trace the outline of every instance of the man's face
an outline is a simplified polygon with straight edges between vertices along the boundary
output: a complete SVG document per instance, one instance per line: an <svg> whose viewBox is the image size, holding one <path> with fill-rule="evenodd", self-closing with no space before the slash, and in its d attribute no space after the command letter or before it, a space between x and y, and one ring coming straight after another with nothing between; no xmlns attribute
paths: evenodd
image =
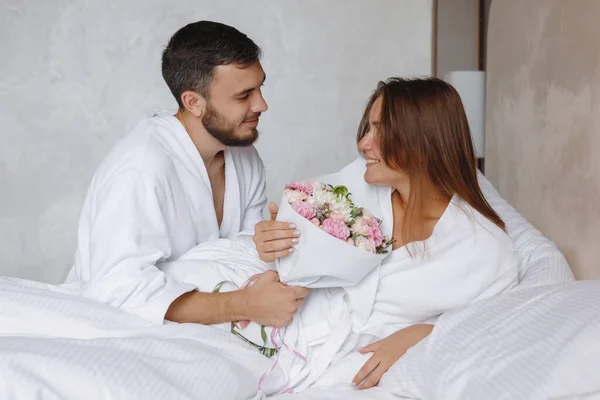
<svg viewBox="0 0 600 400"><path fill-rule="evenodd" d="M260 63L257 62L245 68L233 65L216 66L210 89L210 96L204 113L202 117L202 122L206 130L214 137L226 146L248 146L254 143L258 137L257 127L261 113L266 111L268 107L261 93L261 87L266 77Z"/></svg>

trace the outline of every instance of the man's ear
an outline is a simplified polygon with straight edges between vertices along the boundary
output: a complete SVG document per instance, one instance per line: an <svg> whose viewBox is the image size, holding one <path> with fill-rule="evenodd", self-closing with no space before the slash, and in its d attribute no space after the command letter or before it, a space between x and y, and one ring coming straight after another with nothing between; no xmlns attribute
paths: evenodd
<svg viewBox="0 0 600 400"><path fill-rule="evenodd" d="M201 117L204 113L206 105L206 100L199 94L190 90L186 90L181 95L181 100L185 109L193 115L197 117Z"/></svg>

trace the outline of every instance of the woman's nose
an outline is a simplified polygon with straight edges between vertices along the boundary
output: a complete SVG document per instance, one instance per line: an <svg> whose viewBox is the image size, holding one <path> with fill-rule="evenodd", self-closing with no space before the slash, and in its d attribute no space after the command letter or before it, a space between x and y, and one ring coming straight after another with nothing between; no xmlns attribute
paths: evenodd
<svg viewBox="0 0 600 400"><path fill-rule="evenodd" d="M358 144L358 149L361 151L367 151L371 150L372 146L372 134L369 130L366 135L362 137Z"/></svg>

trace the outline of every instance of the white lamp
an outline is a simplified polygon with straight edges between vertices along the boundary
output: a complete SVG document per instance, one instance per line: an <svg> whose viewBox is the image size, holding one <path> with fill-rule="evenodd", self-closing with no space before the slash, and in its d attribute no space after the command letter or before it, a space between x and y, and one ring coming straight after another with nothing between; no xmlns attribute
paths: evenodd
<svg viewBox="0 0 600 400"><path fill-rule="evenodd" d="M444 80L449 83L456 89L460 96L466 113L476 154L481 165L485 154L485 71L452 71L444 74Z"/></svg>

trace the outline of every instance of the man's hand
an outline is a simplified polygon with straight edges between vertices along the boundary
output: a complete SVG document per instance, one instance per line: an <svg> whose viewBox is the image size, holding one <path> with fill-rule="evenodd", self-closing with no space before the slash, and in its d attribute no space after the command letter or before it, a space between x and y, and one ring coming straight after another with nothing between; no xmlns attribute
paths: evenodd
<svg viewBox="0 0 600 400"><path fill-rule="evenodd" d="M253 285L244 290L247 303L247 310L244 318L266 326L282 327L290 324L295 314L309 292L307 288L299 287L285 286L279 282L278 275L275 271L267 271L258 278Z"/></svg>
<svg viewBox="0 0 600 400"><path fill-rule="evenodd" d="M300 232L295 229L296 225L276 221L276 217L278 212L277 204L271 203L269 207L269 211L271 215L270 220L265 220L260 222L255 225L255 233L253 240L261 260L265 262L271 262L287 255L294 251L294 246L299 240Z"/></svg>
<svg viewBox="0 0 600 400"><path fill-rule="evenodd" d="M386 338L359 349L360 354L373 353L371 357L360 370L353 380L353 385L358 385L363 382L358 389L367 389L377 385L383 375L400 357L404 355L409 348L415 345L430 334L433 329L433 325L421 324L414 325L396 332Z"/></svg>

